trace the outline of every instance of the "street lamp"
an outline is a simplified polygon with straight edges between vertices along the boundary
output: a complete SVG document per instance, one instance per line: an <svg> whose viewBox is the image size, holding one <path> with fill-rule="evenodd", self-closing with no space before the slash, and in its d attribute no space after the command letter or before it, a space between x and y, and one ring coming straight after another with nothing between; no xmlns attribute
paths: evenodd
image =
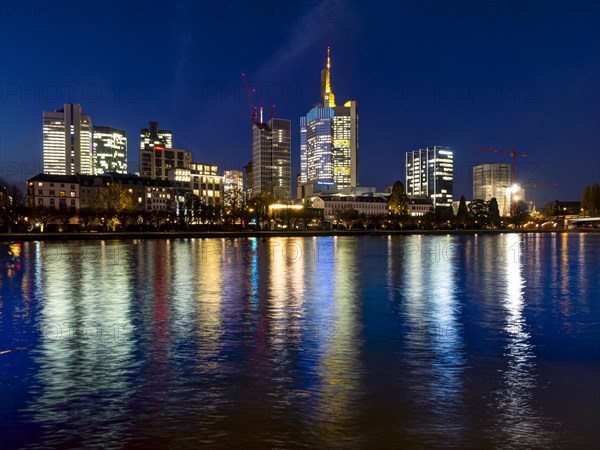
<svg viewBox="0 0 600 450"><path fill-rule="evenodd" d="M515 210L515 203L519 200L519 196L515 194L521 190L520 186L514 183L511 187L507 187L506 191L510 198L511 216L515 217L514 216Z"/></svg>

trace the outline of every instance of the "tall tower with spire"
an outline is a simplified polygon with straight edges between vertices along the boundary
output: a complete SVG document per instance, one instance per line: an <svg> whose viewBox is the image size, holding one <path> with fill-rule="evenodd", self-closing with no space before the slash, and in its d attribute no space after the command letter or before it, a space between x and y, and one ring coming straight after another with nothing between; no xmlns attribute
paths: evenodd
<svg viewBox="0 0 600 450"><path fill-rule="evenodd" d="M300 140L301 166L300 183L302 187L297 197L306 198L319 191L351 193L352 188L358 187L358 103L354 101L348 101L342 106L336 105L331 80L331 59L330 50L328 46L326 67L321 71L321 97L322 105L311 109L306 116L300 117Z"/></svg>
<svg viewBox="0 0 600 450"><path fill-rule="evenodd" d="M332 91L331 84L331 68L330 51L330 47L327 47L327 61L326 68L321 71L321 96L324 107L335 107L335 97Z"/></svg>

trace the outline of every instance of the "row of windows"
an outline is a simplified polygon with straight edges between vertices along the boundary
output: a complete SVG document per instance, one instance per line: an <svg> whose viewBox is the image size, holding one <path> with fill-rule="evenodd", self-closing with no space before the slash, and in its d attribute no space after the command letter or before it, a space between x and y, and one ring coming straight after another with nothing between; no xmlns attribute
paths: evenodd
<svg viewBox="0 0 600 450"><path fill-rule="evenodd" d="M66 199L59 199L59 206L65 206L68 204L67 203ZM53 207L56 203L54 198L50 198L49 201L48 205ZM72 206L76 206L76 202L75 198L70 200L70 205ZM38 198L38 205L44 205L44 199L40 198L39 200Z"/></svg>
<svg viewBox="0 0 600 450"><path fill-rule="evenodd" d="M49 183L49 187L55 187L55 183L51 182ZM38 187L43 187L43 182L38 182ZM73 190L75 189L75 185L73 184L71 184L70 187L71 190ZM60 183L60 187L63 188L65 187L65 183Z"/></svg>
<svg viewBox="0 0 600 450"><path fill-rule="evenodd" d="M48 192L48 196L56 196L55 190L49 190ZM44 196L44 190L42 189L38 189L38 196ZM59 191L59 196L62 197L66 197L66 191ZM69 196L73 198L77 196L75 191L70 191Z"/></svg>
<svg viewBox="0 0 600 450"><path fill-rule="evenodd" d="M344 204L339 204L335 203L331 205L327 205L328 208L338 210L342 209L343 210L351 208L359 210L362 209L380 209L385 210L387 207L387 203L364 203L360 203Z"/></svg>

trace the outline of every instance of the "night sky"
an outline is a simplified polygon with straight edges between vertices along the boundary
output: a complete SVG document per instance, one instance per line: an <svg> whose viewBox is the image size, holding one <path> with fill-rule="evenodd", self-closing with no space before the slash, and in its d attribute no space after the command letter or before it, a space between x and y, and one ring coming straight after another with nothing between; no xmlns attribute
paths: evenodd
<svg viewBox="0 0 600 450"><path fill-rule="evenodd" d="M455 199L472 196L471 166L479 162L510 162L510 157L472 150L473 145L529 152L520 162L521 182L556 183L558 187L527 190L528 200L535 200L538 207L551 200L580 200L584 185L600 180L600 8L598 2L571 2L476 3L372 1L346 2L329 0L322 2L172 2L116 3L0 2L0 75L2 83L0 121L0 175L16 182L35 175L42 168L42 111L59 109L66 102L81 103L96 125L108 125L127 130L129 171L138 171L139 130L153 119L174 133L174 146L192 151L196 162L216 162L224 169L239 169L250 160L249 110L240 73L247 72L251 82L259 87L267 118L270 104L276 103L276 116L292 120L292 178L299 172L299 118L318 102L318 86L328 44L331 48L333 91L339 104L351 99L359 102L359 149L360 185L383 189L404 176L404 152L433 145L451 146L455 151Z"/></svg>

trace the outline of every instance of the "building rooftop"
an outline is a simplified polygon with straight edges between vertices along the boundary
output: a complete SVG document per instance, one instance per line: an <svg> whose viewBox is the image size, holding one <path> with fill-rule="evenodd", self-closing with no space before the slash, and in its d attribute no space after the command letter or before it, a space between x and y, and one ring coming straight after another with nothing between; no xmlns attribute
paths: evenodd
<svg viewBox="0 0 600 450"><path fill-rule="evenodd" d="M74 183L79 183L79 175L63 175L47 174L41 173L27 180L28 181L50 182L69 183L73 184Z"/></svg>
<svg viewBox="0 0 600 450"><path fill-rule="evenodd" d="M148 178L143 178L135 174L122 174L114 172L110 172L102 175L71 175L39 174L27 180L28 181L55 182L60 183L81 184L87 186L99 185L100 183L105 184L112 180L120 184L139 185L151 186L168 187L172 185L166 180L156 180Z"/></svg>
<svg viewBox="0 0 600 450"><path fill-rule="evenodd" d="M434 205L433 204L433 202L431 198L427 196L417 195L408 195L408 199L410 204Z"/></svg>
<svg viewBox="0 0 600 450"><path fill-rule="evenodd" d="M323 196L319 197L325 201L337 201L360 202L366 202L387 203L387 198L382 196L364 195L359 196L345 195L335 194L333 195Z"/></svg>

